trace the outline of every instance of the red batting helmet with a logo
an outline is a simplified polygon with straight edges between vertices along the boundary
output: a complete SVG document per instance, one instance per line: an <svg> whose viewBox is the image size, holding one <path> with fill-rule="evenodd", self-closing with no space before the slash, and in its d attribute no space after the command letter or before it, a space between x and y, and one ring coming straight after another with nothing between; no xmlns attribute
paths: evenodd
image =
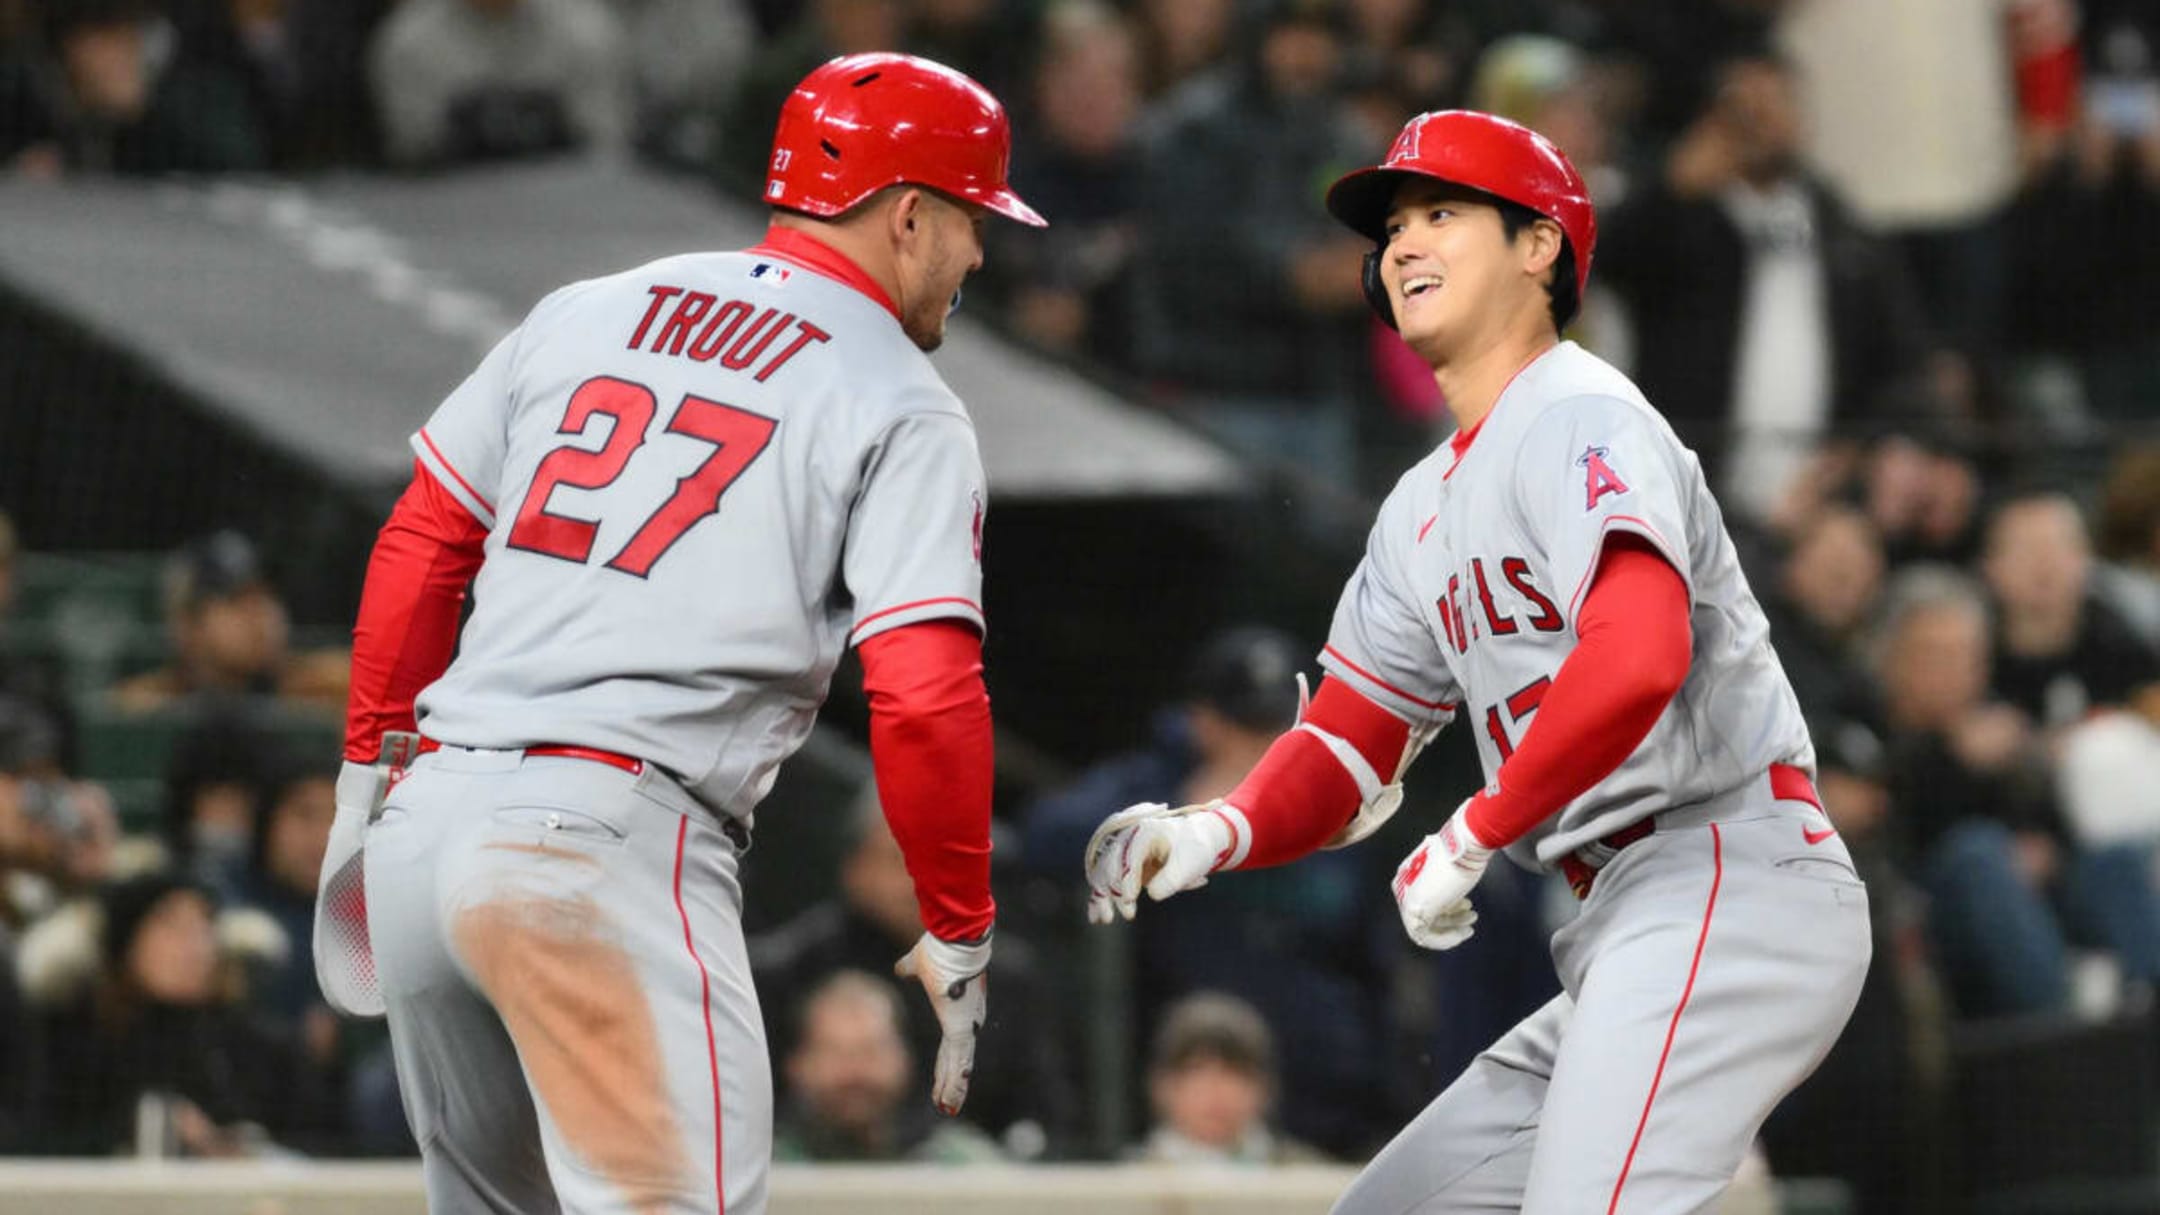
<svg viewBox="0 0 2160 1215"><path fill-rule="evenodd" d="M885 187L905 183L928 187L1026 224L1043 227L1046 221L1011 190L1006 179L1011 141L1009 120L997 98L970 77L930 60L897 53L866 53L835 58L805 76L785 102L776 130L765 191L766 203L822 218L837 217Z"/></svg>
<svg viewBox="0 0 2160 1215"><path fill-rule="evenodd" d="M1327 191L1326 206L1339 221L1382 245L1386 240L1386 220L1396 188L1407 177L1426 177L1465 186L1526 207L1558 223L1572 250L1578 300L1588 276L1596 240L1596 216L1585 181L1551 140L1515 122L1479 111L1451 110L1422 113L1402 129L1382 164L1345 175Z"/></svg>

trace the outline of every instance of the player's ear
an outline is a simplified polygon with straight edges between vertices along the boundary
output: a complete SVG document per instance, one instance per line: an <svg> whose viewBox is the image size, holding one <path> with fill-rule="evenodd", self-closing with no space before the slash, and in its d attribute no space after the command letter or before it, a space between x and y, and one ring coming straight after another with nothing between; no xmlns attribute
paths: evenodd
<svg viewBox="0 0 2160 1215"><path fill-rule="evenodd" d="M1564 234L1556 222L1541 217L1522 231L1520 245L1524 258L1524 269L1533 277L1540 277L1556 266L1564 245Z"/></svg>
<svg viewBox="0 0 2160 1215"><path fill-rule="evenodd" d="M921 192L913 187L896 186L888 188L882 200L885 205L881 209L881 222L886 231L888 241L895 247L908 243L912 238L920 212Z"/></svg>

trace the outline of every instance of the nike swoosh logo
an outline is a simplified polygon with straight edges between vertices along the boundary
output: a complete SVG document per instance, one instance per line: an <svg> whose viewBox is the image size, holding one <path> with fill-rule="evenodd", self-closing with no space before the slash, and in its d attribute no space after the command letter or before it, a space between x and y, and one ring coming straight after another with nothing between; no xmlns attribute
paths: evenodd
<svg viewBox="0 0 2160 1215"><path fill-rule="evenodd" d="M1808 845L1817 845L1831 838L1837 834L1835 828L1828 828L1818 831L1803 827L1803 837Z"/></svg>

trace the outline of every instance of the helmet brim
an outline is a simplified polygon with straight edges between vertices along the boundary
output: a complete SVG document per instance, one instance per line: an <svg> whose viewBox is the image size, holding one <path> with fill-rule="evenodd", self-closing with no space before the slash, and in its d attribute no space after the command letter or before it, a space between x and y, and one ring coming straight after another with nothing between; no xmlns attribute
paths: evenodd
<svg viewBox="0 0 2160 1215"><path fill-rule="evenodd" d="M1042 228L1047 227L1047 220L1038 213L1009 188L1000 188L971 199L971 200L1004 217L1032 227Z"/></svg>
<svg viewBox="0 0 2160 1215"><path fill-rule="evenodd" d="M1337 180L1328 190L1325 197L1326 208L1339 222L1377 243L1386 242L1386 221L1396 191L1403 182L1414 179L1443 180L1424 173L1384 167L1373 167L1354 171Z"/></svg>

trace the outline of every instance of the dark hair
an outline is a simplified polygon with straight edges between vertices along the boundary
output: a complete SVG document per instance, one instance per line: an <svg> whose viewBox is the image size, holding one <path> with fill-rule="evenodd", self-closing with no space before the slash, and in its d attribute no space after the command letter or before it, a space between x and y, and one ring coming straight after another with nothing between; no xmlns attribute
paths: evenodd
<svg viewBox="0 0 2160 1215"><path fill-rule="evenodd" d="M1247 729L1274 732L1289 728L1296 720L1300 701L1296 676L1305 651L1291 636L1277 629L1247 625L1219 632L1206 640L1187 674L1188 695L1195 702L1209 706L1234 723Z"/></svg>
<svg viewBox="0 0 2160 1215"><path fill-rule="evenodd" d="M1554 263L1552 281L1548 288L1551 318L1556 332L1564 332L1579 311L1580 303L1575 271L1575 251L1563 228L1561 253ZM1549 217L1521 204L1494 196L1491 201L1499 213L1506 238L1512 243L1522 231L1541 220L1557 223Z"/></svg>
<svg viewBox="0 0 2160 1215"><path fill-rule="evenodd" d="M1150 1059L1150 1070L1159 1074L1180 1071L1202 1061L1220 1062L1231 1069L1272 1082L1275 1074L1273 1036L1265 1020L1248 1002L1219 992L1201 992L1178 1001L1165 1014L1155 1034Z"/></svg>
<svg viewBox="0 0 2160 1215"><path fill-rule="evenodd" d="M342 767L334 752L319 752L285 743L270 744L271 750L257 762L253 833L250 858L251 867L259 874L267 873L269 862L269 841L280 806L296 787L310 781L321 781L334 786Z"/></svg>
<svg viewBox="0 0 2160 1215"><path fill-rule="evenodd" d="M90 28L99 28L139 22L150 18L156 10L150 0L62 0L62 2L46 6L43 20L45 37L49 43L56 45L77 31Z"/></svg>
<svg viewBox="0 0 2160 1215"><path fill-rule="evenodd" d="M192 894L202 899L214 916L218 908L218 897L208 886L175 870L154 870L113 883L100 891L100 903L103 917L100 929L100 953L106 965L116 971L125 969L127 955L144 923L157 908L174 894Z"/></svg>

